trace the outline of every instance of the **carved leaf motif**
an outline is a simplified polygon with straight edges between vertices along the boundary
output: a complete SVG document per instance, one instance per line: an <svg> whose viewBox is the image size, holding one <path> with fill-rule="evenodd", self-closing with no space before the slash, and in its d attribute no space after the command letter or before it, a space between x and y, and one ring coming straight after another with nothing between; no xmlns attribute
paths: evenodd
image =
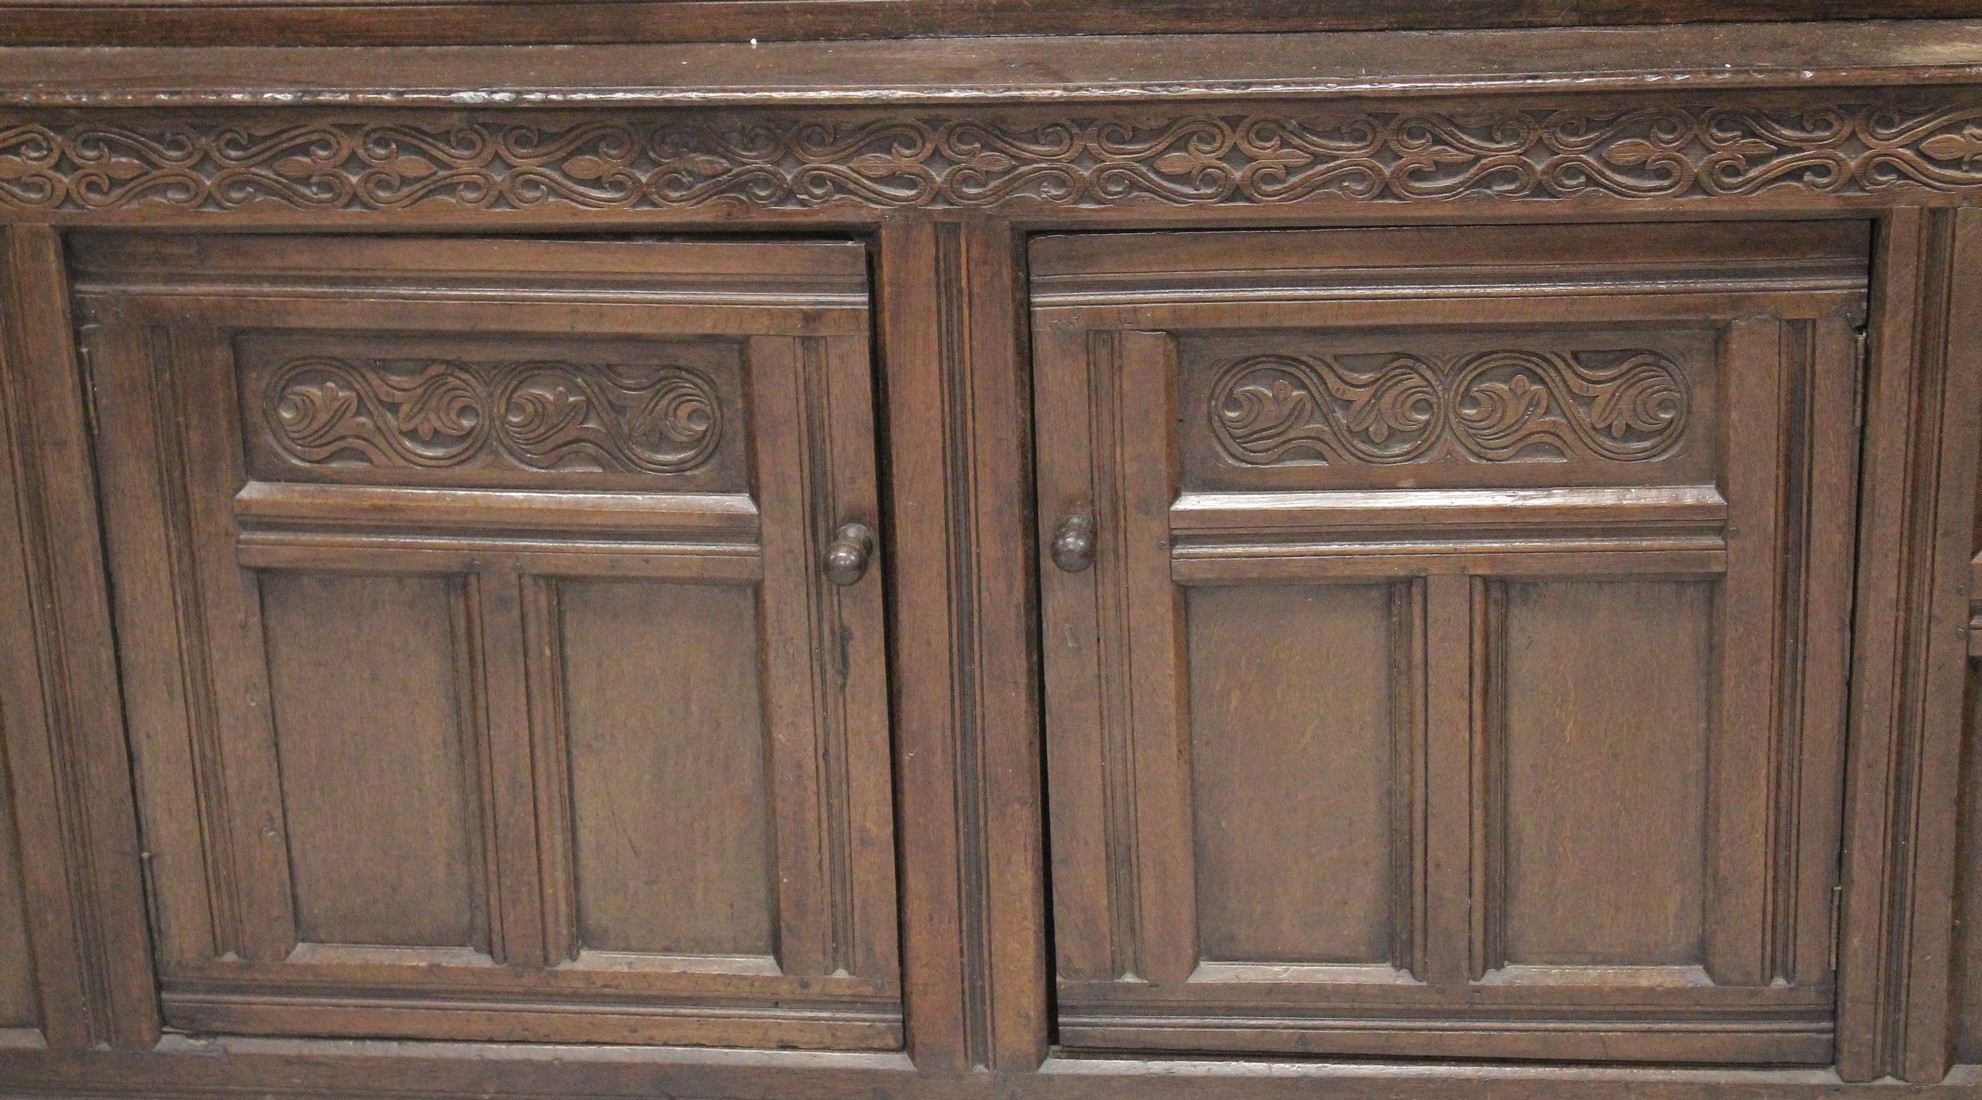
<svg viewBox="0 0 1982 1100"><path fill-rule="evenodd" d="M1624 166L1635 166L1644 164L1658 154L1657 148L1646 141L1635 139L1627 139L1613 144L1603 151L1602 158L1609 163Z"/></svg>
<svg viewBox="0 0 1982 1100"><path fill-rule="evenodd" d="M0 123L0 208L40 215L150 206L219 212L268 201L300 210L439 208L799 208L849 201L875 206L987 207L1014 201L1089 208L1150 201L1189 205L1447 201L1458 198L1549 199L1592 193L1628 199L1791 191L1809 194L1879 194L1898 187L1962 195L1982 192L1982 93L1961 90L1930 107L1814 101L1782 108L1704 103L1611 111L1507 105L1460 115L1382 106L1317 108L1309 115L1182 112L1166 116L1086 115L1049 119L993 111L948 119L875 114L813 118L727 113L651 118L600 114L556 128L494 116L464 121L364 123L302 115L253 124L211 120L163 122L142 113L51 127Z"/></svg>
<svg viewBox="0 0 1982 1100"><path fill-rule="evenodd" d="M1639 461L1668 455L1685 435L1690 399L1682 369L1664 354L1644 350L1572 353L1497 350L1443 362L1408 353L1394 353L1375 370L1358 370L1338 358L1270 354L1245 357L1220 369L1210 395L1211 430L1221 452L1236 465L1263 466L1288 462L1389 464L1430 460L1452 451L1476 461Z"/></svg>
<svg viewBox="0 0 1982 1100"><path fill-rule="evenodd" d="M706 462L721 441L721 406L710 380L691 368L668 365L642 367L544 362L431 361L413 366L390 361L305 357L271 372L264 386L265 423L276 448L296 464L310 466L356 465L440 468L495 462L532 470L583 470L664 474L687 472Z"/></svg>
<svg viewBox="0 0 1982 1100"><path fill-rule="evenodd" d="M1982 155L1982 131L1975 127L1964 127L1960 132L1937 135L1921 143L1921 151L1931 158L1941 161L1957 161L1966 166Z"/></svg>

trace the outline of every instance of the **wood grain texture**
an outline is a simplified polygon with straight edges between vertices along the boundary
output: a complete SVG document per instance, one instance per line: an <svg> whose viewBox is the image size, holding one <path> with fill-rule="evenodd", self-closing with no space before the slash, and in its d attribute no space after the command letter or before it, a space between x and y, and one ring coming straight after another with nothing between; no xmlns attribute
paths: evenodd
<svg viewBox="0 0 1982 1100"><path fill-rule="evenodd" d="M877 521L874 440L867 361L859 247L662 245L645 254L547 241L541 259L576 262L539 282L510 242L90 241L90 351L111 384L99 389L106 483L133 503L109 523L123 641L135 669L132 739L146 817L165 1015L196 1032L889 1050L901 1044L885 709L881 569L849 591L819 582L816 549L840 511ZM449 463L503 433L501 484L460 485ZM642 368L677 355L725 377L691 393ZM719 485L632 456L702 446ZM304 461L249 467L272 425L278 417ZM186 258L194 276L165 289L153 279L162 254ZM598 301L564 287L636 269ZM321 480L317 459L342 475L348 462L387 478ZM683 270L706 270L710 288L684 302ZM297 355L311 366L268 391ZM787 264L790 285L758 293ZM805 355L758 355L760 341Z"/></svg>
<svg viewBox="0 0 1982 1100"><path fill-rule="evenodd" d="M1045 1054L1047 1041L1043 848L1035 667L1024 639L1034 636L1026 345L1018 306L1022 268L1019 239L1008 226L977 222L903 222L885 227L878 240L880 350L890 429L894 668L918 670L893 687L900 814L917 824L901 837L904 978L912 1055L920 1066L1031 1069Z"/></svg>
<svg viewBox="0 0 1982 1100"><path fill-rule="evenodd" d="M621 102L629 106L1041 100L1246 98L1438 91L1463 95L1554 88L1643 95L1648 84L1737 88L1921 86L1973 82L1977 76L1976 10L1958 0L1892 0L1878 21L1632 28L1575 26L1577 12L1549 6L1551 25L1515 30L1469 28L1422 34L1364 33L1300 21L1243 35L1218 34L1217 6L1160 0L1195 23L1173 22L1161 38L1095 29L1073 38L1050 34L1048 19L1074 0L1030 0L1023 10L1041 26L1014 26L999 35L914 34L888 41L780 42L774 34L690 44L527 46L528 32L498 33L494 46L317 49L300 36L257 46L239 39L194 52L149 39L124 43L119 48L5 49L0 101L60 106L152 103L161 106L327 103L335 105L460 107ZM709 28L695 19L657 19L648 14L673 4L596 0L639 26L618 41L637 42L661 28ZM469 0L482 27L523 18L543 28L542 4ZM115 5L86 2L62 6L73 26L100 19L143 29L145 20ZM915 25L915 4L852 0L896 32ZM1962 21L1932 23L1900 19L1906 5L1941 4ZM830 2L802 0L795 4L738 4L762 14L833 10ZM946 0L959 7L1017 15L1020 0ZM1312 0L1272 11L1252 0L1264 16L1349 5L1341 0ZM180 15L218 25L217 6L193 0ZM7 4L8 30L33 18L31 1ZM1110 0L1082 11L1153 7L1142 0ZM359 0L380 20L394 5ZM161 18L176 0L165 0L148 13ZM1659 10L1702 4L1703 0L1675 0ZM275 0L269 8L309 9Z"/></svg>
<svg viewBox="0 0 1982 1100"><path fill-rule="evenodd" d="M320 44L471 43L796 40L986 34L1147 34L1171 32L1284 33L1289 31L1679 23L1709 21L1941 17L1971 14L1970 6L1951 0L1826 4L1797 0L1753 0L1724 4L1598 0L1568 12L1540 0L1468 0L1462 4L1321 0L1277 6L1237 0L1214 4L1105 2L1101 3L923 0L903 6L848 0L767 6L721 0L520 4L424 0L387 4L326 0L308 3L177 0L141 5L117 2L62 5L16 0L8 5L6 42L148 45Z"/></svg>
<svg viewBox="0 0 1982 1100"><path fill-rule="evenodd" d="M1820 1063L1831 1051L1830 931L1808 917L1835 882L1842 715L1808 679L1835 685L1843 595L1809 579L1840 577L1850 561L1850 463L1820 441L1848 437L1867 240L1863 227L1813 226L1769 236L1707 226L1634 255L1643 227L1410 230L1048 237L1033 246L1042 534L1057 513L1094 518L1094 564L1042 574L1061 1042L1069 1049ZM1352 717L1377 704L1389 715L1380 753L1336 753L1343 777L1382 763L1390 774L1326 840L1302 836L1266 778L1240 789L1170 733L1180 701L1222 721L1232 699L1275 688L1282 705ZM1345 645L1291 682L1270 669L1317 644L1276 633L1299 625L1299 597L1323 583L1388 582L1387 644ZM1294 922L1269 904L1367 898L1373 876L1386 915L1358 923L1360 956L1319 960L1288 931L1326 934L1327 917ZM1172 611L1179 591L1212 607L1243 599L1261 621L1249 635ZM1204 845L1196 816L1252 823L1245 855ZM1285 958L1198 958L1211 937L1276 944ZM1274 713L1258 711L1242 739L1299 760ZM1374 848L1353 885L1309 849L1349 858ZM1606 424L1589 443L1573 417Z"/></svg>
<svg viewBox="0 0 1982 1100"><path fill-rule="evenodd" d="M1976 378L1967 326L1972 285L1956 273L1972 269L1980 237L1971 219L1906 213L1889 218L1879 256L1884 294L1875 307L1865 413L1865 483L1872 488L1864 502L1857 601L1859 621L1878 625L1860 636L1853 652L1851 791L1840 962L1840 1072L1853 1081L1889 1072L1920 1080L1937 1080L1951 1062L1949 1021L1956 775L1947 762L1958 759L1966 656L1967 563L1973 552L1974 479Z"/></svg>
<svg viewBox="0 0 1982 1100"><path fill-rule="evenodd" d="M1698 583L1583 582L1510 585L1506 590L1500 672L1506 861L1497 965L1684 966L1702 963L1707 861L1707 784L1713 613L1711 590Z"/></svg>
<svg viewBox="0 0 1982 1100"><path fill-rule="evenodd" d="M36 980L34 1028L0 1019L0 1094L223 1095L997 1097L1952 1097L1977 1091L1976 1054L1975 968L1960 968L1975 826L1957 827L1974 639L1975 283L1982 33L1973 4L1642 3L1252 4L655 0L0 4L0 41L89 43L0 55L0 652L0 742ZM585 881L561 637L564 585L756 596L769 755L763 772L776 955L584 950L584 896L639 883ZM281 775L251 760L273 604L224 595L240 573L459 588L454 662L415 626L323 675L291 645L275 681L454 677L480 813L481 875L490 950L291 944L295 893L256 851L344 859L321 810L284 821ZM1164 484L1148 460L1178 438L1156 387L1121 395L1095 419L1089 353L1175 344L1179 409L1192 407L1193 325L1304 365L1233 377L1233 389L1295 379L1380 458L1418 437L1370 434L1341 333L1453 379L1476 352L1653 351L1691 381L1678 448L1641 464L1591 456L1666 440L1648 416L1570 457L1526 446L1436 488L1381 460L1331 489L1281 436L1218 488ZM621 347L704 341L748 353L710 368L725 441L693 493L626 471L625 419L582 419L605 452L475 450L468 478L342 470L303 486L265 453L244 485L229 332L289 329L363 376L411 377L385 344L417 334L457 382L495 384L510 344L579 387ZM1510 771L1502 657L1535 605L1645 588L1625 628L1561 611L1540 649L1624 694L1673 687L1606 723L1621 730L1708 698L1699 890L1682 881L1696 842L1637 843L1595 806L1693 791L1662 724L1600 766L1583 735ZM1299 642L1239 653L1175 608L1245 606L1301 622L1298 593L1389 592L1358 611L1344 668L1298 678ZM1507 796L1574 765L1558 848L1643 848L1642 861L1576 861L1598 904L1539 906L1503 873L1527 840ZM1215 756L1275 728L1295 757L1345 700L1391 723L1386 819L1372 812L1376 750L1345 758L1365 795L1337 812L1301 814L1346 775ZM1356 949L1303 950L1333 889L1298 835L1357 829ZM868 585L830 590L812 564L843 514L881 532ZM1097 566L1067 575L1047 553L1057 521L1136 514L1101 531ZM1600 416L1569 368L1539 419L1573 446ZM1272 670L1279 702L1216 731L1195 709ZM1110 847L1147 838L1157 884L1196 881L1146 908ZM1704 665L1651 648L1651 625L1709 619ZM1868 249L1879 254L1866 392L1851 368ZM1089 738L1127 703L1178 719L1141 742ZM421 813L454 818L446 797L337 824L366 844ZM1673 913L1604 903L1634 889L1703 915L1695 966ZM617 646L593 661L616 698L657 674ZM1162 940L1161 989L1128 982L1145 924ZM358 435L396 455L473 439L418 431ZM1136 458L1127 497L1081 457L1101 445ZM1167 815L1140 815L1128 774L1161 778ZM435 734L358 763L435 762ZM1580 734L1590 697L1534 694ZM1239 824L1201 867L1212 802ZM439 729L443 694L423 689L412 726ZM1126 575L1137 599L1082 594L1098 577ZM172 634L223 645L215 661L160 644ZM720 830L741 808L696 788ZM373 733L348 715L323 715L340 740ZM1520 327L1599 343L1508 342ZM1050 271L1063 247L1091 269ZM1478 393L1433 387L1448 410Z"/></svg>
<svg viewBox="0 0 1982 1100"><path fill-rule="evenodd" d="M0 1028L36 1031L40 1030L40 1011L35 958L28 936L17 828L6 783L0 785Z"/></svg>
<svg viewBox="0 0 1982 1100"><path fill-rule="evenodd" d="M1396 892L1392 802L1409 778L1395 774L1396 741L1411 734L1398 726L1393 697L1399 687L1382 674L1392 664L1392 589L1381 584L1293 588L1201 588L1188 592L1191 745L1200 948L1207 961L1393 965ZM1358 677L1331 677L1329 670L1359 669Z"/></svg>
<svg viewBox="0 0 1982 1100"><path fill-rule="evenodd" d="M448 579L348 577L271 574L261 579L276 740L283 771L283 808L288 827L298 938L307 943L488 948L486 900L481 873L480 773L468 709L472 704L458 693L456 601ZM362 654L360 661L324 661L324 650Z"/></svg>
<svg viewBox="0 0 1982 1100"><path fill-rule="evenodd" d="M35 946L44 1036L58 1049L104 1043L126 1048L150 1046L159 1032L146 925L128 758L123 745L120 689L103 565L85 386L79 376L60 239L47 229L15 228L0 237L0 385L4 385L8 476L0 480L13 505L2 524L17 557L0 569L0 599L6 600L9 652L26 658L2 662L8 765L18 803L31 938Z"/></svg>
<svg viewBox="0 0 1982 1100"><path fill-rule="evenodd" d="M759 644L754 594L748 588L567 581L559 586L567 743L570 750L580 950L674 955L771 955L773 943L773 865L766 791L766 735L756 656Z"/></svg>

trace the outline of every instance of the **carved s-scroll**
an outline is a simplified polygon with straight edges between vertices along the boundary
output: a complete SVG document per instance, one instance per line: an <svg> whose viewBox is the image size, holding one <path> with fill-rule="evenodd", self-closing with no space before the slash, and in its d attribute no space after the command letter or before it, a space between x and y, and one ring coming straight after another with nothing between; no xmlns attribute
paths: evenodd
<svg viewBox="0 0 1982 1100"><path fill-rule="evenodd" d="M1266 354L1241 358L1218 371L1208 401L1212 438L1225 458L1239 465L1266 466L1291 462L1389 464L1428 461L1454 451L1475 461L1644 461L1668 455L1685 435L1691 399L1683 369L1665 354L1647 350L1561 352L1494 350L1443 361L1405 352L1381 356L1376 366L1357 366L1346 358Z"/></svg>
<svg viewBox="0 0 1982 1100"><path fill-rule="evenodd" d="M43 214L154 207L217 212L260 206L312 211L442 209L797 209L825 206L984 208L1015 201L1088 209L1134 203L1276 205L1327 197L1360 202L1438 202L1466 196L1542 200L1592 194L1627 200L1762 194L1878 195L1898 189L1961 194L1982 191L1982 106L1966 93L1956 100L1915 106L1818 102L1780 109L1734 104L1624 108L1493 105L1468 113L1426 111L1405 103L1369 110L1325 106L1302 112L1093 115L1045 119L1003 115L684 115L663 120L602 111L557 126L503 119L355 122L302 112L183 122L132 115L53 125L32 119L0 123L0 208Z"/></svg>
<svg viewBox="0 0 1982 1100"><path fill-rule="evenodd" d="M581 470L666 474L687 472L707 461L721 440L722 410L712 382L696 370L679 366L589 365L547 361L488 363L440 360L411 363L308 356L288 362L268 375L262 391L265 424L276 449L291 461L304 466L353 465L438 469L490 462L531 470Z"/></svg>

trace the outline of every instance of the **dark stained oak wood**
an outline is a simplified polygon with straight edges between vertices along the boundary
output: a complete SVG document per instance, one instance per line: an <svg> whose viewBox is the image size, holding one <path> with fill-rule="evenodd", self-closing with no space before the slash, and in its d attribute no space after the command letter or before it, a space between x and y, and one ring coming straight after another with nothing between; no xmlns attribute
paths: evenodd
<svg viewBox="0 0 1982 1100"><path fill-rule="evenodd" d="M1047 1044L1044 908L1035 661L1025 640L1035 636L1023 320L1018 310L1022 264L1018 234L996 222L947 222L886 225L878 241L879 340L889 429L895 668L921 671L894 684L901 815L917 825L902 835L904 959L909 1051L919 1065L1027 1070L1038 1064Z"/></svg>
<svg viewBox="0 0 1982 1100"><path fill-rule="evenodd" d="M9 0L0 41L32 44L223 45L254 41L278 44L376 45L399 42L472 43L765 40L1029 33L1283 33L1288 31L1635 24L1798 19L1934 18L1975 14L1966 0L1898 0L1819 3L1812 0L1742 0L1714 5L1703 1L1590 0L1569 9L1543 0L1465 0L1457 4L1424 0L1313 0L1275 5L1249 0L1074 3L1069 0L915 0L909 3L878 3L873 0L812 0L772 5L724 0L606 0L592 3L435 0L265 0L259 3L206 0L114 0L58 5L30 0Z"/></svg>
<svg viewBox="0 0 1982 1100"><path fill-rule="evenodd" d="M0 1L0 1095L977 1098L1956 1097L1982 1090L1982 782L1976 769L1982 238L1982 7L1957 0L1809 3L922 0Z"/></svg>
<svg viewBox="0 0 1982 1100"><path fill-rule="evenodd" d="M77 245L110 500L111 557L126 652L161 673L132 681L132 738L148 844L166 1016L178 1027L221 1032L889 1049L900 1043L879 565L852 588L819 580L820 547L839 522L878 522L862 250L858 245L545 244L526 262L517 243L97 238ZM608 294L530 277L543 262L578 284L624 270ZM683 293L681 279L696 270L728 291ZM530 500L556 500L561 522L531 514Z"/></svg>
<svg viewBox="0 0 1982 1100"><path fill-rule="evenodd" d="M1675 230L1640 226L1043 237L1033 247L1041 532L1066 515L1092 516L1098 547L1092 569L1042 571L1060 1038L1070 1048L1689 1061L1824 1062L1831 1052L1830 902L1840 838L1843 650L1826 641L1847 612L1842 588L1808 586L1851 570L1850 438L1870 254L1867 226L1839 223ZM1354 811L1312 817L1296 806L1362 775ZM1357 615L1304 628L1299 606L1319 595ZM1312 781L1231 783L1232 770L1265 765ZM1226 832L1233 818L1254 823L1235 862Z"/></svg>
<svg viewBox="0 0 1982 1100"><path fill-rule="evenodd" d="M79 106L286 106L399 107L840 105L1040 101L1092 105L1104 100L1247 101L1290 96L1625 92L1636 100L1658 91L1975 84L1982 76L1982 23L1973 18L1954 22L1772 23L1746 26L1580 27L1404 33L1370 32L1203 34L1201 24L1156 39L1129 34L1052 37L1032 27L1003 37L914 37L898 41L787 42L734 40L672 45L518 46L514 34L491 46L377 46L363 50L227 42L197 51L161 47L150 39L117 49L0 47L0 104L58 109ZM529 7L497 4L496 17Z"/></svg>

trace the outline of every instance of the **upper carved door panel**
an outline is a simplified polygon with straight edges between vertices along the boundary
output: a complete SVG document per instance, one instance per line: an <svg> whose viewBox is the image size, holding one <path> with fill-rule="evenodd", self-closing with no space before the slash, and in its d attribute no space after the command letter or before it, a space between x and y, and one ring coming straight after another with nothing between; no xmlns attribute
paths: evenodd
<svg viewBox="0 0 1982 1100"><path fill-rule="evenodd" d="M1763 226L1605 226L1044 237L1032 249L1049 788L1061 1042L1096 1048L1704 1062L1827 1063L1832 1049L1833 937L1856 452L1854 406L1870 241L1862 224L1787 223Z"/></svg>
<svg viewBox="0 0 1982 1100"><path fill-rule="evenodd" d="M864 249L848 244L99 237L74 245L83 345L92 367L110 551L167 1022L201 1031L876 1049L901 1043L882 601Z"/></svg>

